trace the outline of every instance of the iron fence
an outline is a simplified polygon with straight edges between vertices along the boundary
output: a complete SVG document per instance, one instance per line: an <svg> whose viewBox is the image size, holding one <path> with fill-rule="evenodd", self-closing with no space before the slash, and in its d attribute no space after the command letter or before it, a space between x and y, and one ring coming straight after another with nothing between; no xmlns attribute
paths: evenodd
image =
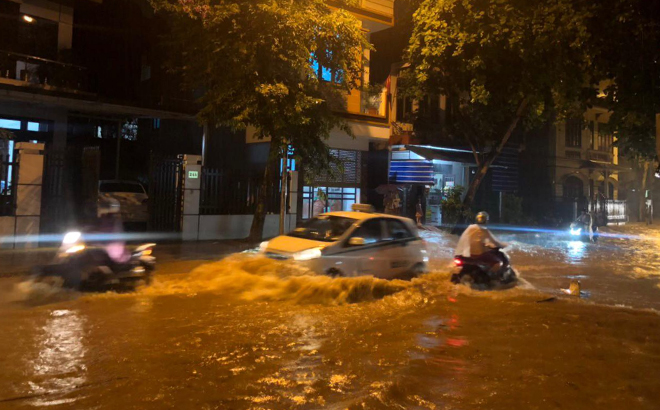
<svg viewBox="0 0 660 410"><path fill-rule="evenodd" d="M151 155L149 181L149 213L150 219L148 223L148 230L162 232L180 232L182 225L182 209L183 163L182 159L178 157L157 155Z"/></svg>
<svg viewBox="0 0 660 410"><path fill-rule="evenodd" d="M14 158L8 154L2 154L0 157L0 216L14 216L16 209L16 187L18 172L18 162L14 160Z"/></svg>
<svg viewBox="0 0 660 410"><path fill-rule="evenodd" d="M628 222L628 212L627 201L621 200L606 200L599 203L599 212L603 212L607 219L607 224L618 223L623 223Z"/></svg>
<svg viewBox="0 0 660 410"><path fill-rule="evenodd" d="M261 184L263 177L257 176L244 175L237 172L233 173L221 170L205 168L202 172L200 207L200 215L246 215L254 213ZM266 201L266 212L271 213L279 212L279 184L271 184Z"/></svg>

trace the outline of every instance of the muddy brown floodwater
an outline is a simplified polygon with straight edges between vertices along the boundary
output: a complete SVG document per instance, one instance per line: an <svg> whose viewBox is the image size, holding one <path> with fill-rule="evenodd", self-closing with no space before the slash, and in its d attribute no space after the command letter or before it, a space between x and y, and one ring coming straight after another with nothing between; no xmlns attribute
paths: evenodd
<svg viewBox="0 0 660 410"><path fill-rule="evenodd" d="M499 292L477 292L449 285L447 272L435 272L409 282L318 277L276 262L245 255L201 267L189 274L159 277L154 285L132 294L79 295L23 285L24 296L0 305L0 409L385 409L660 409L660 317L655 311L614 307L539 292L528 286Z"/></svg>

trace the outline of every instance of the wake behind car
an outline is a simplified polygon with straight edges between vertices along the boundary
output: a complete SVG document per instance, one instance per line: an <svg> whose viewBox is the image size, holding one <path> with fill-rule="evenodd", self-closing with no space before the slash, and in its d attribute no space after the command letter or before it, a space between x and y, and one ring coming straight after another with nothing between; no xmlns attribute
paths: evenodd
<svg viewBox="0 0 660 410"><path fill-rule="evenodd" d="M413 277L426 271L428 259L424 242L418 235L416 226L411 219L372 212L373 208L368 205L353 205L353 212L330 212L311 219L289 233L261 244L260 250L267 257L279 260L291 260L307 267L318 274L349 277L369 275L388 279Z"/></svg>

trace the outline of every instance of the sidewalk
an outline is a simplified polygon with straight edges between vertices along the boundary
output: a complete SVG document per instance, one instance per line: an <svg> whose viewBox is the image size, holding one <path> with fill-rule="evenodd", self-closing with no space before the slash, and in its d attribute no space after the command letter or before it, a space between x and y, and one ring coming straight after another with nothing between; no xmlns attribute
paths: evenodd
<svg viewBox="0 0 660 410"><path fill-rule="evenodd" d="M161 245L157 245L154 251L158 264L170 264L181 261L208 261L220 259L232 253L239 252L249 248L248 243L241 240L228 240L224 241L190 242L165 243ZM0 277L8 277L29 274L33 267L49 263L55 255L57 248L35 248L37 249L5 250L0 250Z"/></svg>

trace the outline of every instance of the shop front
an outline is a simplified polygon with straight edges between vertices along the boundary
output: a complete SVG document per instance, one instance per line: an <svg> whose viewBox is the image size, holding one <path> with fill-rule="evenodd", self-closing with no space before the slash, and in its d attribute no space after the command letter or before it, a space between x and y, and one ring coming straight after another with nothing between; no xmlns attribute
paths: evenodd
<svg viewBox="0 0 660 410"><path fill-rule="evenodd" d="M399 206L391 210L397 214L415 219L421 214L421 223L437 226L442 225L442 201L462 187L466 188L468 184L470 168L475 166L473 152L466 150L440 147L416 145L392 145L389 172L389 194L394 203L398 202Z"/></svg>
<svg viewBox="0 0 660 410"><path fill-rule="evenodd" d="M309 184L305 183L302 188L302 220L309 219L325 212L351 211L352 205L361 202L361 191L363 156L363 152L356 150L331 150L332 154L339 160L341 166L329 173L312 178L313 182Z"/></svg>

